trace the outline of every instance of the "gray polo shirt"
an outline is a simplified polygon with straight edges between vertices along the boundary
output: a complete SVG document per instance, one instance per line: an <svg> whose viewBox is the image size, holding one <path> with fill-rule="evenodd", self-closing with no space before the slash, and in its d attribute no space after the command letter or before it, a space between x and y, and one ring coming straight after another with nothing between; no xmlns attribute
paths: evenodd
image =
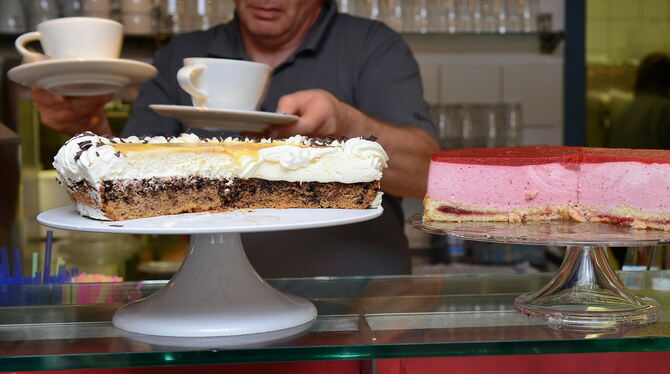
<svg viewBox="0 0 670 374"><path fill-rule="evenodd" d="M399 35L382 23L338 13L333 1L325 1L324 9L301 47L291 56L274 70L268 91L260 110L275 111L279 97L296 91L308 89L323 89L370 116L389 123L419 127L434 136L435 132L429 113L429 108L423 97L418 66L408 46ZM264 277L278 277L332 275L401 274L410 272L410 257L404 232L400 199L385 194L384 201L385 212L380 218L364 223L331 228L242 235L248 257L258 272ZM192 105L190 96L178 86L176 77L184 57L213 57L248 60L239 32L238 23L235 19L229 23L205 31L190 33L173 39L155 55L154 64L160 73L142 87L138 99L134 102L132 115L125 127L123 135L159 135L172 136L188 131L204 136L223 135L199 129L190 129L175 119L159 115L148 108L148 104Z"/></svg>

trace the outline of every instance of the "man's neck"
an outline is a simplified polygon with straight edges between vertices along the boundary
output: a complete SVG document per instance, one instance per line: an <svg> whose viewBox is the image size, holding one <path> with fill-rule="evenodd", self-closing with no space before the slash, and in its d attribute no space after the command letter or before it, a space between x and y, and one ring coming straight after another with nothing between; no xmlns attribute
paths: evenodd
<svg viewBox="0 0 670 374"><path fill-rule="evenodd" d="M293 33L279 36L275 38L263 38L257 37L248 32L245 28L241 28L241 36L247 53L252 61L264 63L272 67L273 69L277 67L296 51L302 44L320 15L322 8L315 12L308 21L303 23L300 28Z"/></svg>

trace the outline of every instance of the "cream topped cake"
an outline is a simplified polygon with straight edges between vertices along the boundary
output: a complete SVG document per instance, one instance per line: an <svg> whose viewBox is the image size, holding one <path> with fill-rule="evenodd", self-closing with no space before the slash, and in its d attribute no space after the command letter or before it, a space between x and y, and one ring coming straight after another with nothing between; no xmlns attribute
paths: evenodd
<svg viewBox="0 0 670 374"><path fill-rule="evenodd" d="M104 220L121 220L187 212L214 211L263 208L327 208L362 209L379 206L381 200L380 179L389 159L380 144L371 139L356 138L320 139L297 136L280 140L263 139L259 141L237 138L212 138L202 139L193 134L183 134L178 137L110 138L84 133L72 138L60 149L54 160L59 182L64 185L77 210L84 216Z"/></svg>
<svg viewBox="0 0 670 374"><path fill-rule="evenodd" d="M426 196L424 200L424 219L435 221L503 221L514 222L540 220L573 219L581 221L617 223L640 228L670 229L670 151L565 147L516 147L510 148L464 149L437 152L432 157Z"/></svg>

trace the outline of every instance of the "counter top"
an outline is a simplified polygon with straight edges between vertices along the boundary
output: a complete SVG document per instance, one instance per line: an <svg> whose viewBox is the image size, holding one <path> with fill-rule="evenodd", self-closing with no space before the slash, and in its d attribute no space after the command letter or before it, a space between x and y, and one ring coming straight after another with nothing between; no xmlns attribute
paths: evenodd
<svg viewBox="0 0 670 374"><path fill-rule="evenodd" d="M658 323L628 330L568 331L553 328L541 320L527 317L513 310L514 298L522 293L537 290L550 279L551 274L497 275L461 275L284 279L268 280L274 288L309 299L318 307L318 318L310 329L296 336L280 338L258 336L244 338L208 339L135 336L115 328L111 322L113 313L123 304L150 295L165 285L166 281L55 285L0 285L0 368L5 371L100 368L263 362L490 355L607 352L670 351L670 291L654 290L651 285L669 283L670 271L655 272L622 272L618 275L635 292L655 298L661 305L661 315Z"/></svg>

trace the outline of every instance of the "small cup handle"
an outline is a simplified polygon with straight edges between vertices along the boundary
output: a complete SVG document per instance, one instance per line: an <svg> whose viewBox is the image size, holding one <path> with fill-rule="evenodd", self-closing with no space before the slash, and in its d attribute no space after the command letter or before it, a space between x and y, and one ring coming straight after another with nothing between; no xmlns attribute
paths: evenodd
<svg viewBox="0 0 670 374"><path fill-rule="evenodd" d="M29 62L45 60L46 56L40 53L26 49L25 45L30 42L40 40L41 36L41 33L37 31L33 31L21 35L16 39L15 43L15 47L22 56Z"/></svg>
<svg viewBox="0 0 670 374"><path fill-rule="evenodd" d="M203 100L207 100L207 94L203 92L193 85L192 81L192 77L196 74L200 73L205 69L205 65L190 65L181 67L177 74L177 79L180 86L184 90L191 95L199 99Z"/></svg>

